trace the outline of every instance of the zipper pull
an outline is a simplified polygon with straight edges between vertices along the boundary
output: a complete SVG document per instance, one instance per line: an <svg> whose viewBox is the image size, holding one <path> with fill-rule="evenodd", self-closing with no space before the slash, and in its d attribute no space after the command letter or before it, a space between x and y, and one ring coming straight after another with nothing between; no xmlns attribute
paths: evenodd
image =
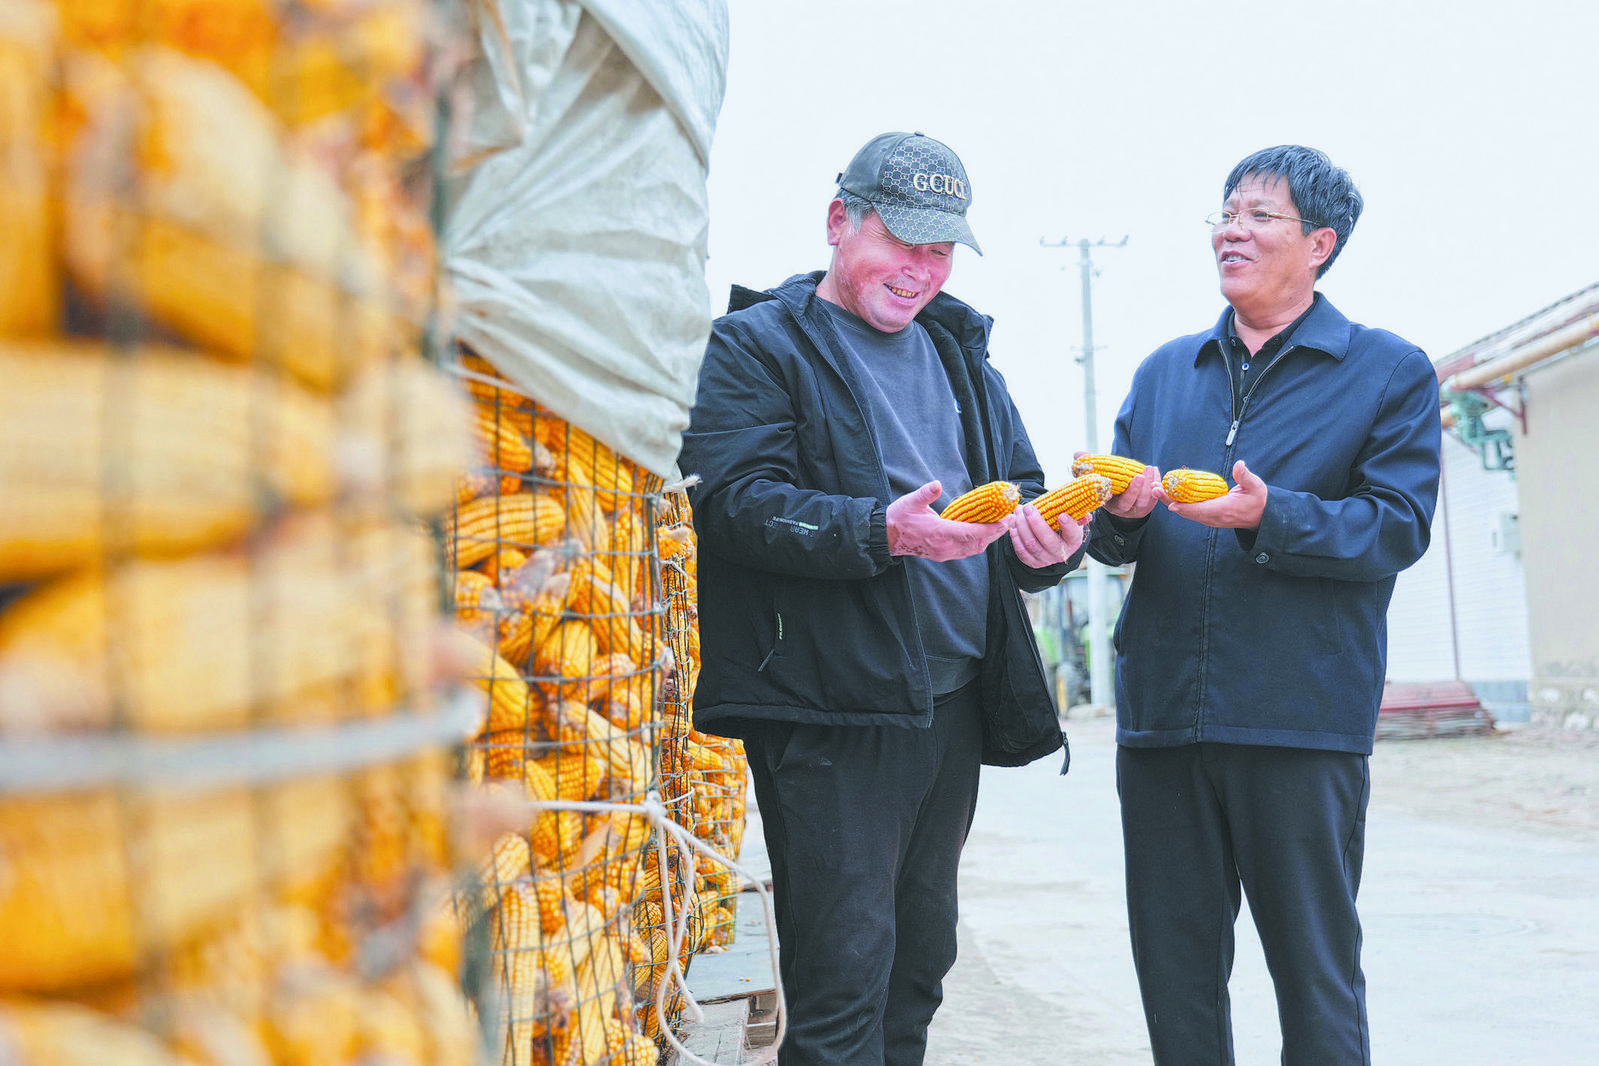
<svg viewBox="0 0 1599 1066"><path fill-rule="evenodd" d="M1230 448L1232 445L1239 427L1239 420L1235 419L1231 424L1225 441L1224 446Z"/></svg>

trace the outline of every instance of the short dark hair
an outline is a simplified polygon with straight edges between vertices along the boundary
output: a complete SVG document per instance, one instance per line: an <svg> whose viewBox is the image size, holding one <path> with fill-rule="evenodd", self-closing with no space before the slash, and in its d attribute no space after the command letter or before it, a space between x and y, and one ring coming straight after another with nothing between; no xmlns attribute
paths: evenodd
<svg viewBox="0 0 1599 1066"><path fill-rule="evenodd" d="M1222 197L1224 202L1248 176L1285 180L1299 216L1307 222L1302 229L1307 236L1314 228L1329 227L1335 230L1337 240L1331 254L1318 270L1317 277L1323 276L1343 249L1362 211L1364 200L1347 172L1333 164L1327 155L1319 150L1297 145L1281 145L1254 152L1236 165L1225 181Z"/></svg>

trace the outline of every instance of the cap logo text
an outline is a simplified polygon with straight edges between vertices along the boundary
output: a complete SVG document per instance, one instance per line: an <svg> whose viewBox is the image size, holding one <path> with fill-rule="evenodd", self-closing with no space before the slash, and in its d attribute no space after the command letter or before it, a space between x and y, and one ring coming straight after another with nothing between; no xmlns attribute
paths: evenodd
<svg viewBox="0 0 1599 1066"><path fill-rule="evenodd" d="M964 200L968 199L965 182L953 175L937 173L918 172L913 175L912 184L918 192L932 192Z"/></svg>

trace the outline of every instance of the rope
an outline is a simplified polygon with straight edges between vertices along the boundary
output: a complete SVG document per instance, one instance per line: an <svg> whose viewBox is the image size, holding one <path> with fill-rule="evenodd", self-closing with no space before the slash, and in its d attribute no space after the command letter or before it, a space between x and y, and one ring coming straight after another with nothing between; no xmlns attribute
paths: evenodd
<svg viewBox="0 0 1599 1066"><path fill-rule="evenodd" d="M775 1061L786 1030L786 1008L776 951L777 939L774 914L769 894L763 883L735 861L715 850L670 818L658 791L651 789L641 803L548 800L527 800L529 811L572 810L589 813L629 812L642 816L658 829L655 846L662 890L662 914L667 927L669 955L664 976L657 984L654 1006L660 1031L685 1062L700 1066L765 1066ZM679 959L691 912L684 910L674 919L668 853L669 846L677 846L688 870L692 870L695 851L730 869L756 888L762 905L776 998L776 1037L770 1046L759 1051L756 1057L733 1064L721 1064L703 1058L688 1050L677 1038L666 1021L665 999L669 983L683 996L685 1011L696 1023L704 1021L704 1013L688 989ZM667 843L669 835L676 845Z"/></svg>

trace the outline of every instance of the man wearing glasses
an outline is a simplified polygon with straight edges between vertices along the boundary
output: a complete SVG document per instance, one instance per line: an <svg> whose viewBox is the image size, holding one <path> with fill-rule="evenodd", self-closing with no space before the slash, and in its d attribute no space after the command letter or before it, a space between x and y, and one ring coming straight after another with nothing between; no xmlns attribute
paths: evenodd
<svg viewBox="0 0 1599 1066"><path fill-rule="evenodd" d="M1347 174L1314 148L1280 146L1253 153L1224 182L1222 210L1207 218L1226 309L1210 330L1164 344L1141 364L1115 424L1114 452L1150 465L1094 519L1089 551L1106 564L1137 564L1116 636L1117 765L1132 949L1156 1064L1233 1063L1228 989L1241 893L1247 898L1276 988L1285 1065L1370 1063L1357 908L1372 747L1385 673L1386 613L1397 573L1417 561L1428 545L1440 474L1439 387L1430 360L1415 344L1347 320L1316 287L1355 227L1363 200ZM1182 465L1232 475L1230 492L1202 503L1175 503L1161 486L1160 472Z"/></svg>

